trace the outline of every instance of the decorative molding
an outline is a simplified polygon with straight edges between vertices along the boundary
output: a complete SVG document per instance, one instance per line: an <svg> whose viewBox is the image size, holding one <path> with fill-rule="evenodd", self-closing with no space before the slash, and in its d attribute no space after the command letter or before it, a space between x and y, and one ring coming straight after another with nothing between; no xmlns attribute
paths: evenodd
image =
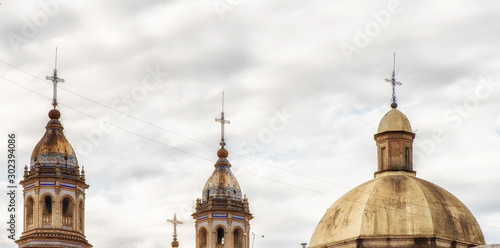
<svg viewBox="0 0 500 248"><path fill-rule="evenodd" d="M53 198L55 197L56 193L55 194L55 189L53 188L41 188L39 194L39 199L37 200L41 200L42 195L44 195L46 193L50 193ZM55 200L54 198L53 200Z"/></svg>
<svg viewBox="0 0 500 248"><path fill-rule="evenodd" d="M198 217L197 216L197 220L201 220L209 218L208 217L208 215L203 215Z"/></svg>
<svg viewBox="0 0 500 248"><path fill-rule="evenodd" d="M40 181L39 184L41 186L54 186L56 185L56 181Z"/></svg>
<svg viewBox="0 0 500 248"><path fill-rule="evenodd" d="M245 220L247 219L243 216L236 215L232 215L233 220L234 219L241 220Z"/></svg>
<svg viewBox="0 0 500 248"><path fill-rule="evenodd" d="M76 196L74 191L71 191L63 189L60 192L60 200L62 201L63 196L67 195L71 196L73 201L76 202Z"/></svg>
<svg viewBox="0 0 500 248"><path fill-rule="evenodd" d="M33 197L33 200L35 200L35 191L33 190L26 192L24 198L25 203L27 199L30 195L31 196Z"/></svg>
<svg viewBox="0 0 500 248"><path fill-rule="evenodd" d="M200 227L205 227L207 229L207 233L209 231L208 228L208 222L204 221L206 222L198 223L197 226L197 232L200 232L198 231L202 228Z"/></svg>
<svg viewBox="0 0 500 248"><path fill-rule="evenodd" d="M221 225L225 227L227 231L228 226L227 221L228 220L214 220L212 223L212 228L216 227L217 225Z"/></svg>
<svg viewBox="0 0 500 248"><path fill-rule="evenodd" d="M61 182L60 185L61 186L71 188L76 189L76 185L74 184L69 183L65 183Z"/></svg>
<svg viewBox="0 0 500 248"><path fill-rule="evenodd" d="M34 240L36 241L32 241L22 244L19 245L19 248L36 247L59 247L64 248L62 247L73 248L86 248L86 246L79 244L69 242L59 241L48 241Z"/></svg>
<svg viewBox="0 0 500 248"><path fill-rule="evenodd" d="M234 221L232 223L232 230L233 232L236 227L240 227L245 233L246 231L246 227L245 223Z"/></svg>

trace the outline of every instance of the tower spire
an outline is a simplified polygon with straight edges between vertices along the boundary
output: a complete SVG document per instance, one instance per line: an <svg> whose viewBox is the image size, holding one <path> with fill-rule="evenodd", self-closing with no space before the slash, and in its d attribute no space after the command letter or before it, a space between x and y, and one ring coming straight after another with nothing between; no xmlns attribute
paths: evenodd
<svg viewBox="0 0 500 248"><path fill-rule="evenodd" d="M221 124L221 142L219 143L223 149L226 144L225 145L224 134L224 125L226 124L230 124L230 121L225 119L224 116L224 92L222 92L222 106L221 117L220 119L218 118L215 119L216 122L220 122Z"/></svg>
<svg viewBox="0 0 500 248"><path fill-rule="evenodd" d="M391 107L393 108L397 108L397 101L396 99L395 88L397 84L398 86L402 85L402 83L396 80L395 75L395 64L396 66L395 59L395 51L394 54L394 60L392 76L392 77L384 80L392 85L392 100Z"/></svg>
<svg viewBox="0 0 500 248"><path fill-rule="evenodd" d="M55 110L58 104L57 101L57 83L64 83L64 79L59 78L57 75L57 48L56 46L55 63L55 67L53 71L53 76L46 76L46 80L49 80L53 82L53 99L52 104Z"/></svg>

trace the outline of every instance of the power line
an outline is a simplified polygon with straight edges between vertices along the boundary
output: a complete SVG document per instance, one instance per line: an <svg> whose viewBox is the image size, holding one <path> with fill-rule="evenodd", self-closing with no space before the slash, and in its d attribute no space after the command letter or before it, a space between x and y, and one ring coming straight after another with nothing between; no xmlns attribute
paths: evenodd
<svg viewBox="0 0 500 248"><path fill-rule="evenodd" d="M208 161L213 162L212 160L184 150L175 147L137 133L112 123L108 122L79 110L68 105L60 103L70 109L86 116L117 128L118 129L160 145L165 146L180 152ZM68 92L96 104L133 119L160 129L199 143L215 148L218 147L213 146L178 133L164 128L119 111L110 107L65 89L62 89ZM254 162L262 164L293 174L314 180L325 183L352 190L354 189L345 186L310 176L290 170L285 169L274 165L232 152L232 154ZM266 179L274 182L312 192L340 199L347 200L340 197L321 192L297 185L280 181L275 179L256 174L242 169L236 169L248 174ZM51 99L19 83L13 81L1 75L0 77L20 87L32 92L45 98ZM0 60L3 63L11 67L21 71L29 75L46 83L46 81L27 72L21 69L6 63ZM355 189L354 190L368 195L370 192L365 192ZM348 200L356 203L367 204L362 202ZM426 206L420 205L420 207L424 207L432 209L430 206ZM488 221L500 223L499 221L485 220ZM500 229L500 228L492 227L488 226L488 228ZM384 196L378 196L390 199L392 198ZM378 208L383 206L374 206ZM397 212L402 210L393 210ZM413 205L419 206L417 203Z"/></svg>
<svg viewBox="0 0 500 248"><path fill-rule="evenodd" d="M208 146L213 148L218 149L218 147L195 139L171 130L162 127L147 121L141 119L113 108L84 96L59 86L59 88L67 92L100 106L122 115L164 131L169 132L192 141ZM351 189L351 188L338 184L293 171L276 166L241 154L239 154L230 150L231 154L248 160L254 162L269 166L273 168L310 179L347 189ZM0 62L10 67L20 71L28 75L45 83L51 84L47 82L47 81L20 68L0 60ZM84 114L92 118L103 121L99 119L90 115ZM74 110L77 109L72 108L67 105L64 105ZM82 113L84 112L78 111L76 111ZM108 124L108 122L102 121L104 122ZM31 91L38 94L37 92ZM5 77L1 77L5 79ZM22 87L26 89L26 87Z"/></svg>

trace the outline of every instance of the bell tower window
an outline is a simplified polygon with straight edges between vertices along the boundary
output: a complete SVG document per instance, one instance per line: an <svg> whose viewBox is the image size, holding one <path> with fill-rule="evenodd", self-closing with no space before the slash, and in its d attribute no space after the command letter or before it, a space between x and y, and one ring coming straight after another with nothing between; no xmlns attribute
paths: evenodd
<svg viewBox="0 0 500 248"><path fill-rule="evenodd" d="M29 227L33 227L33 220L34 208L33 210L34 205L34 201L32 197L29 197L27 201L26 208L26 226Z"/></svg>
<svg viewBox="0 0 500 248"><path fill-rule="evenodd" d="M233 247L236 248L243 248L243 233L241 229L238 228L234 230L233 235L234 244Z"/></svg>
<svg viewBox="0 0 500 248"><path fill-rule="evenodd" d="M62 222L63 226L69 227L73 227L73 214L74 210L73 209L73 204L70 198L69 197L65 197L62 202Z"/></svg>
<svg viewBox="0 0 500 248"><path fill-rule="evenodd" d="M84 208L83 201L80 201L79 206L78 212L78 216L79 228L82 233L84 229Z"/></svg>
<svg viewBox="0 0 500 248"><path fill-rule="evenodd" d="M43 203L43 208L42 221L43 225L51 225L52 223L52 197L48 195L46 196L45 197Z"/></svg>
<svg viewBox="0 0 500 248"><path fill-rule="evenodd" d="M222 228L218 228L217 231L217 244L224 244L224 229Z"/></svg>
<svg viewBox="0 0 500 248"><path fill-rule="evenodd" d="M199 239L199 248L206 248L207 246L207 232L205 228L203 228L200 230Z"/></svg>

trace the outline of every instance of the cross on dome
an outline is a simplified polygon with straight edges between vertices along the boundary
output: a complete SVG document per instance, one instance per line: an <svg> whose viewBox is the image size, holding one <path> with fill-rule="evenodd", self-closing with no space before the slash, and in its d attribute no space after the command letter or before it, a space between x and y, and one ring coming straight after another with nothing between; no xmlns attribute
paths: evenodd
<svg viewBox="0 0 500 248"><path fill-rule="evenodd" d="M175 242L177 239L177 229L176 231L177 225L182 224L184 223L180 221L176 218L176 214L174 212L174 218L172 219L167 219L167 222L169 222L173 224L174 228L174 232L173 237Z"/></svg>
<svg viewBox="0 0 500 248"><path fill-rule="evenodd" d="M224 92L222 92L222 107L221 118L215 118L215 121L221 123L221 140L220 144L223 149L226 144L225 145L224 134L224 125L226 124L230 124L230 121L225 119L224 116Z"/></svg>
<svg viewBox="0 0 500 248"><path fill-rule="evenodd" d="M55 65L54 71L53 72L53 76L46 76L46 80L49 80L53 82L53 100L52 104L54 108L54 110L57 106L57 83L64 83L65 81L65 80L58 77L57 74L57 49L56 47Z"/></svg>
<svg viewBox="0 0 500 248"><path fill-rule="evenodd" d="M388 78L384 80L392 85L392 100L391 107L393 108L397 108L397 104L395 90L396 85L401 86L402 84L402 83L396 80L395 75L395 52L394 55L394 65L393 67L392 78Z"/></svg>

